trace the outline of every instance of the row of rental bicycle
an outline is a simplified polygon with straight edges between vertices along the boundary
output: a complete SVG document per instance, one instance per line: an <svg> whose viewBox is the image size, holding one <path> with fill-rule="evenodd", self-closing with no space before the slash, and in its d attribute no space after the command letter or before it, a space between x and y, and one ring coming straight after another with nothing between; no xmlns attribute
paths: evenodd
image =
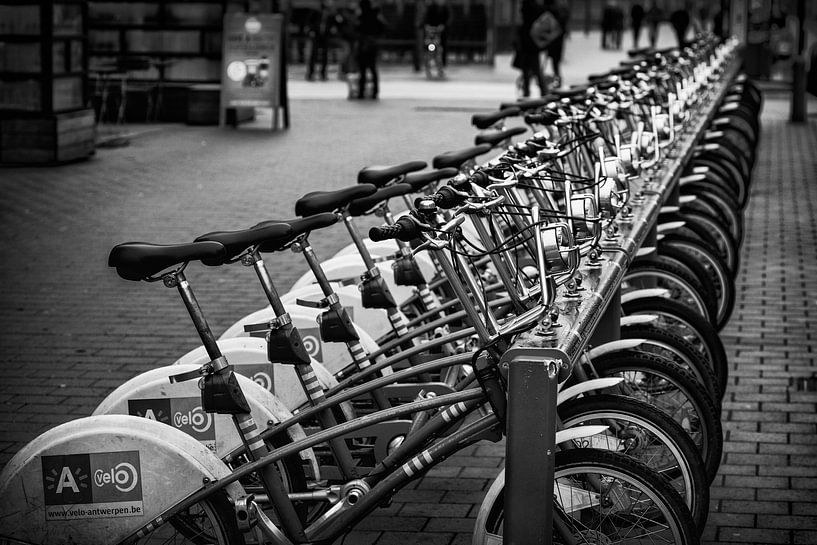
<svg viewBox="0 0 817 545"><path fill-rule="evenodd" d="M609 72L591 76L588 84L537 99L505 104L494 113L475 115L476 145L420 161L361 169L355 186L306 194L293 205L296 219L264 221L241 231L212 232L179 244L125 243L112 248L108 262L124 280L154 282L179 293L203 345L167 366L137 376L112 392L90 416L59 425L27 444L0 473L0 543L130 543L259 544L332 543L439 462L479 441L500 441L505 437L510 391L504 355L525 335L552 347L571 334L582 350L553 369L559 382L552 484L552 528L540 528L547 543L697 543L707 520L710 487L722 453L721 403L730 370L718 332L727 323L735 301L735 282L762 98L751 82L737 75L738 45L703 36L684 49L643 52ZM242 318L217 338L184 270L194 260L212 267L234 266L236 282L258 282L259 310ZM472 543L495 544L503 542L506 496L504 473L498 475L478 510ZM615 338L603 340L570 323L594 298L612 300ZM305 274L285 294L264 261L293 250L305 258ZM309 239L340 223L348 230L351 243L333 256L318 256ZM382 225L361 233L361 216L382 217Z"/></svg>

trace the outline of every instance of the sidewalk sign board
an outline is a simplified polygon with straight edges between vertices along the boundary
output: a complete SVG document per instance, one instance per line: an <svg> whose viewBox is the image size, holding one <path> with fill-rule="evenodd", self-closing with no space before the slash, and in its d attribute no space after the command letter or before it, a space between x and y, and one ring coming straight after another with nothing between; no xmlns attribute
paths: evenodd
<svg viewBox="0 0 817 545"><path fill-rule="evenodd" d="M282 14L232 12L225 14L223 32L223 45L220 106L220 126L226 125L226 111L230 108L271 108L273 112L273 130L279 128L279 112L284 109L284 127L288 127L288 103L286 99L283 57L284 31L284 18Z"/></svg>

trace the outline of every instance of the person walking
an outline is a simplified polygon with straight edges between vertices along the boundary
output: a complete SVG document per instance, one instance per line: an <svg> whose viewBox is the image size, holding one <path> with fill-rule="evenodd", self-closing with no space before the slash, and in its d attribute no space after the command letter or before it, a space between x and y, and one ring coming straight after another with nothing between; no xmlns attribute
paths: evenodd
<svg viewBox="0 0 817 545"><path fill-rule="evenodd" d="M378 40L386 28L386 24L378 8L372 5L371 0L360 0L360 6L357 25L357 60L360 77L357 96L358 100L364 98L367 79L367 72L371 74L372 84L372 99L377 99L379 94L379 76L376 65L378 53Z"/></svg>
<svg viewBox="0 0 817 545"><path fill-rule="evenodd" d="M323 81L327 80L328 51L332 40L339 30L339 15L334 6L334 0L322 0L318 11L314 13L310 23L309 35L311 44L311 48L306 78L310 81L314 80L316 64L320 63L320 76Z"/></svg>
<svg viewBox="0 0 817 545"><path fill-rule="evenodd" d="M521 74L518 80L520 90L523 97L530 97L530 79L535 77L542 97L547 93L547 85L542 67L539 49L531 37L531 29L533 24L544 11L544 7L536 0L523 0L521 6L521 23L517 29L517 35L515 43L515 52L512 65L520 70Z"/></svg>
<svg viewBox="0 0 817 545"><path fill-rule="evenodd" d="M642 23L645 15L645 11L642 5L636 2L631 6L631 20L633 36L633 48L636 49L639 47L639 42Z"/></svg>
<svg viewBox="0 0 817 545"><path fill-rule="evenodd" d="M545 48L546 56L551 60L554 75L553 84L553 88L559 88L562 84L561 64L563 56L564 44L568 29L568 23L570 14L568 6L564 3L554 0L545 0L544 11L552 13L558 24L559 28L557 37L552 40Z"/></svg>
<svg viewBox="0 0 817 545"><path fill-rule="evenodd" d="M448 29L451 17L449 9L444 0L427 0L423 22L423 26L436 27L440 28L440 43L442 50L442 65L447 67L447 58L448 52L447 43Z"/></svg>
<svg viewBox="0 0 817 545"><path fill-rule="evenodd" d="M601 48L604 50L610 49L610 39L612 31L613 20L614 16L612 3L608 0L606 0L603 6L601 22Z"/></svg>
<svg viewBox="0 0 817 545"><path fill-rule="evenodd" d="M644 16L648 26L648 37L651 49L655 49L657 44L660 23L663 21L663 12L657 5L655 0L651 0Z"/></svg>

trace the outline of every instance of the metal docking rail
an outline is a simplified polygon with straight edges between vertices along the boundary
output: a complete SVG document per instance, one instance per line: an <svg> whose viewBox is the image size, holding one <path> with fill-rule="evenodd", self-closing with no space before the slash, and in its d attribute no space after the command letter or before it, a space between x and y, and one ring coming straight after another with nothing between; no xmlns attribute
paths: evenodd
<svg viewBox="0 0 817 545"><path fill-rule="evenodd" d="M557 383L565 378L589 342L615 340L619 337L620 285L628 266L642 246L653 245L656 235L656 223L661 207L677 204L679 180L684 168L693 156L694 149L738 72L740 61L734 57L696 111L669 146L662 150L662 160L637 180L631 181L631 193L639 196L630 202L633 208L631 217L617 221L617 235L602 241L603 256L594 267L581 267L582 288L568 292L563 285L557 297L558 318L546 336L536 331L524 333L504 355L501 364L508 372L508 403L506 447L504 545L550 545L552 538L552 521L556 418Z"/></svg>

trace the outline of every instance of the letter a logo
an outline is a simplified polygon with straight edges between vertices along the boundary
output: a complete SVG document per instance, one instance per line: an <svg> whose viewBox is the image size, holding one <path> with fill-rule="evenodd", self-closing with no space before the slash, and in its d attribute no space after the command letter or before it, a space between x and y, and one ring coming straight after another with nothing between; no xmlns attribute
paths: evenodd
<svg viewBox="0 0 817 545"><path fill-rule="evenodd" d="M155 414L153 410L154 409L148 408L142 417L147 418L153 420L158 421L158 419Z"/></svg>
<svg viewBox="0 0 817 545"><path fill-rule="evenodd" d="M70 487L75 494L80 492L79 488L69 467L63 467L62 471L57 483L56 493L60 495L65 487Z"/></svg>

